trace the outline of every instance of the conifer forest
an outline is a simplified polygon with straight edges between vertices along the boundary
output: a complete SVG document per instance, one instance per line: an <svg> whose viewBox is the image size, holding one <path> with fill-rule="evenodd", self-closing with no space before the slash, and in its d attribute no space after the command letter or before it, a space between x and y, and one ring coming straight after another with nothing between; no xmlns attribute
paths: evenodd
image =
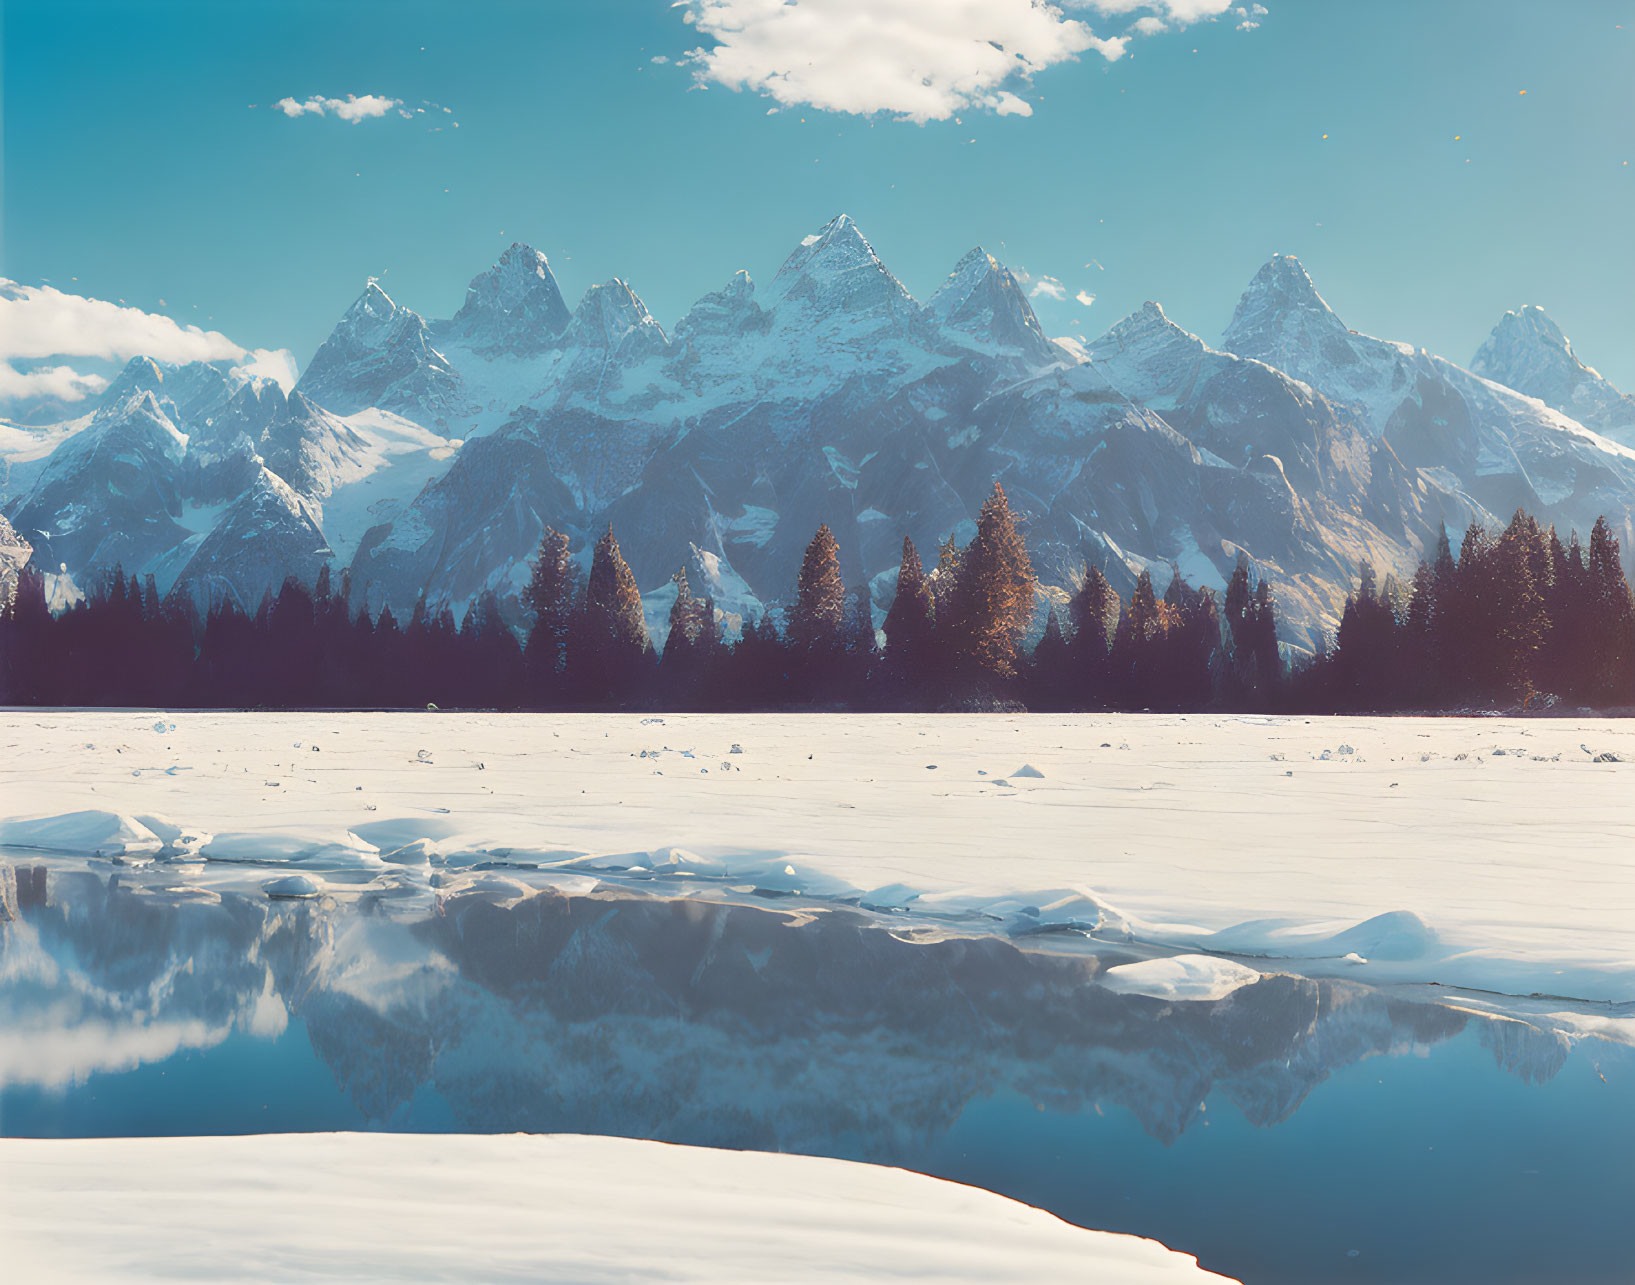
<svg viewBox="0 0 1635 1285"><path fill-rule="evenodd" d="M1314 656L1279 648L1275 584L1241 559L1224 593L1187 584L1177 569L1161 596L1144 570L1127 599L1088 564L1066 601L1042 600L1016 513L996 485L967 544L943 543L930 570L906 538L892 603L877 629L866 592L844 586L838 546L827 525L813 535L787 605L728 633L724 614L679 571L663 648L650 641L638 588L610 527L597 542L584 576L563 532L546 530L521 595L503 602L490 590L458 621L447 606L400 620L324 568L311 586L292 577L249 613L229 596L202 614L185 593L160 598L152 582L117 572L64 612L49 610L42 576L26 570L0 621L0 704L187 707L771 710L1401 712L1615 708L1635 703L1635 602L1606 521L1596 521L1586 546L1519 511L1501 532L1471 524L1455 549L1447 533L1407 584L1362 565L1338 626Z"/></svg>

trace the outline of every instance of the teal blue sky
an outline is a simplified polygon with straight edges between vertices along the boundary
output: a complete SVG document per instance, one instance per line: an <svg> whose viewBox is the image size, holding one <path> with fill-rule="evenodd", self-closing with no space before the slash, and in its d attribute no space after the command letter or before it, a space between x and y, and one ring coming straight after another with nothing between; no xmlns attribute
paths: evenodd
<svg viewBox="0 0 1635 1285"><path fill-rule="evenodd" d="M1296 253L1349 326L1467 360L1503 310L1537 302L1562 324L1584 359L1629 391L1635 371L1635 0L1269 0L1250 31L1232 14L1134 39L1115 62L1090 49L1010 87L1033 107L1028 117L972 107L926 124L774 103L755 91L696 86L680 55L714 43L665 0L453 2L352 0L6 0L4 7L4 223L0 273L209 325L248 347L290 347L302 365L369 276L428 317L457 308L466 282L517 239L546 251L570 301L595 281L624 276L665 326L740 267L764 282L800 238L840 211L853 215L890 268L923 299L972 244L1064 290L1034 299L1049 333L1095 335L1150 298L1205 339L1216 340L1249 276L1272 253ZM275 111L278 99L352 95L398 98L409 112L356 121ZM1106 39L1167 8L1106 0L1068 11Z"/></svg>

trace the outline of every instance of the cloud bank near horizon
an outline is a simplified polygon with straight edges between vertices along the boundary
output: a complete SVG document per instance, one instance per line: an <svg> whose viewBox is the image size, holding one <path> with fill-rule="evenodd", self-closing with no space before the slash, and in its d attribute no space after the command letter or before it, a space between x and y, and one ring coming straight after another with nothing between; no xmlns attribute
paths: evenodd
<svg viewBox="0 0 1635 1285"><path fill-rule="evenodd" d="M288 349L246 349L218 331L178 323L168 316L100 299L67 293L48 285L28 286L0 277L0 403L47 397L73 403L102 392L110 382L101 374L77 368L74 359L117 363L142 355L165 363L230 362L244 375L271 377L287 390L295 381L296 363ZM59 364L35 365L50 360Z"/></svg>

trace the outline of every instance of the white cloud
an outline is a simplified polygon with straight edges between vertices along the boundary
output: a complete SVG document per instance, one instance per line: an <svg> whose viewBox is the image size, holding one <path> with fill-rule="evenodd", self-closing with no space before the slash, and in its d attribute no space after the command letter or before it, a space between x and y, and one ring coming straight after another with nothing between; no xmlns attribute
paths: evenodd
<svg viewBox="0 0 1635 1285"><path fill-rule="evenodd" d="M1131 34L1138 36L1152 36L1163 32L1168 29L1162 19L1149 15L1139 19L1131 26Z"/></svg>
<svg viewBox="0 0 1635 1285"><path fill-rule="evenodd" d="M1078 0L1078 7L1088 7L1105 15L1114 16L1144 10L1159 14L1178 26L1185 26L1195 22L1216 18L1232 7L1232 0Z"/></svg>
<svg viewBox="0 0 1635 1285"><path fill-rule="evenodd" d="M293 352L288 349L256 349L246 353L246 359L234 367L234 374L254 378L264 378L274 380L286 393L293 388L298 376L297 364Z"/></svg>
<svg viewBox="0 0 1635 1285"><path fill-rule="evenodd" d="M82 372L67 364L18 368L18 364L65 358L117 362L144 355L169 364L196 361L231 362L244 374L272 378L286 388L293 385L296 371L293 356L288 350L247 350L219 332L179 324L169 317L99 299L66 293L50 286L28 286L0 277L0 401L49 396L72 402L103 391L108 381L100 375Z"/></svg>
<svg viewBox="0 0 1635 1285"><path fill-rule="evenodd" d="M108 381L101 376L78 372L66 365L19 370L8 361L0 360L0 403L41 398L48 398L66 402L77 402L106 388Z"/></svg>
<svg viewBox="0 0 1635 1285"><path fill-rule="evenodd" d="M246 351L221 333L178 324L169 317L105 301L66 293L49 286L25 286L0 277L0 360L74 356L121 360L142 354L166 362L239 360Z"/></svg>
<svg viewBox="0 0 1635 1285"><path fill-rule="evenodd" d="M1259 28L1260 24L1258 19L1268 15L1269 11L1265 6L1256 3L1248 7L1237 7L1232 10L1233 15L1241 19L1236 28L1240 31L1251 31Z"/></svg>
<svg viewBox="0 0 1635 1285"><path fill-rule="evenodd" d="M697 83L758 92L785 106L809 106L827 111L865 115L881 112L918 123L946 119L962 111L987 109L1003 115L1029 115L1032 107L1017 93L1040 71L1092 51L1113 62L1124 55L1128 37L1100 38L1087 25L1049 4L1026 0L677 0L685 20L712 43L689 52Z"/></svg>
<svg viewBox="0 0 1635 1285"><path fill-rule="evenodd" d="M1029 298L1036 298L1042 295L1059 302L1065 301L1068 297L1066 287L1056 278L1046 275L1038 278L1034 283L1029 293Z"/></svg>
<svg viewBox="0 0 1635 1285"><path fill-rule="evenodd" d="M401 100L370 94L360 96L348 94L345 99L314 96L301 101L288 96L272 104L273 108L292 118L308 115L322 116L331 115L352 123L357 123L365 119L382 117L396 108L403 116Z"/></svg>
<svg viewBox="0 0 1635 1285"><path fill-rule="evenodd" d="M1086 307L1093 305L1096 299L1096 295L1083 289L1076 292L1074 297L1077 302Z"/></svg>

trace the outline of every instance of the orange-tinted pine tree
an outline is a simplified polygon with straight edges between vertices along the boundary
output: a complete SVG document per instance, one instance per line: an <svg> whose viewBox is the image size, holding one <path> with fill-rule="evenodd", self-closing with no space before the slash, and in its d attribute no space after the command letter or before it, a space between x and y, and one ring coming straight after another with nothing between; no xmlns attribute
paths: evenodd
<svg viewBox="0 0 1635 1285"><path fill-rule="evenodd" d="M1032 618L1037 584L1028 554L1002 486L997 483L978 516L977 533L961 555L959 573L949 607L949 638L956 670L969 680L1009 680L1018 674L1018 648Z"/></svg>
<svg viewBox="0 0 1635 1285"><path fill-rule="evenodd" d="M838 544L827 524L820 526L807 547L799 573L796 601L789 617L789 640L798 650L823 653L838 651L841 646L846 596L839 565Z"/></svg>

